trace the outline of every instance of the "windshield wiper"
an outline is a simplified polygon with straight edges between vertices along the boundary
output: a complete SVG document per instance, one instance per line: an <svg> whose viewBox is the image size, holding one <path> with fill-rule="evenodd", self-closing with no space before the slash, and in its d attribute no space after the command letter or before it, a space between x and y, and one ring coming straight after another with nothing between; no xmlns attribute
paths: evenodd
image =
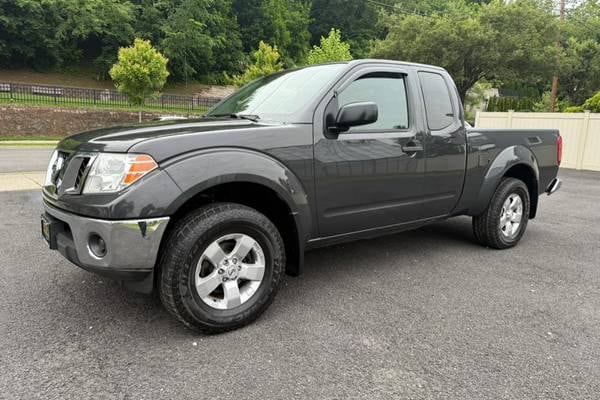
<svg viewBox="0 0 600 400"><path fill-rule="evenodd" d="M237 114L231 114L231 118L232 117L240 119L245 119L250 120L254 122L256 122L261 118L257 115L235 113Z"/></svg>
<svg viewBox="0 0 600 400"><path fill-rule="evenodd" d="M257 115L247 114L235 113L232 113L228 114L211 114L206 116L209 117L228 117L238 119L244 119L249 120L255 122L256 122L261 118Z"/></svg>

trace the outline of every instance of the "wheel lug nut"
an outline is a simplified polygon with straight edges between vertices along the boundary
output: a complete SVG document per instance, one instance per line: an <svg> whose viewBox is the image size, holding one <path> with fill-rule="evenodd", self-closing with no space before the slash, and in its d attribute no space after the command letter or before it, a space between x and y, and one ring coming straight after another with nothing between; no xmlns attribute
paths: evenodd
<svg viewBox="0 0 600 400"><path fill-rule="evenodd" d="M223 277L222 281L223 279L223 282L225 282L229 279L227 277Z"/></svg>
<svg viewBox="0 0 600 400"><path fill-rule="evenodd" d="M240 265L238 265L238 270L241 270L242 266Z"/></svg>
<svg viewBox="0 0 600 400"><path fill-rule="evenodd" d="M223 265L227 266L229 263L230 262L226 259L223 261Z"/></svg>
<svg viewBox="0 0 600 400"><path fill-rule="evenodd" d="M218 274L223 274L224 273L224 269L220 268L218 270Z"/></svg>
<svg viewBox="0 0 600 400"><path fill-rule="evenodd" d="M232 261L234 264L237 264L237 260L238 262L237 258L233 258Z"/></svg>

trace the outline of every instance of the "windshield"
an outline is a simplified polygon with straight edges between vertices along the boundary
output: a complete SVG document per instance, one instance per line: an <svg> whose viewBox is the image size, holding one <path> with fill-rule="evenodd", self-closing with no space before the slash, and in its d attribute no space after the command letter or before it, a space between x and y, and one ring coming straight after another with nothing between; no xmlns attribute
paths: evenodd
<svg viewBox="0 0 600 400"><path fill-rule="evenodd" d="M288 121L290 117L308 102L314 99L321 91L346 65L340 63L308 67L301 69L281 72L258 79L244 86L229 98L211 110L206 116L210 117L227 116L235 114L256 116L262 119Z"/></svg>

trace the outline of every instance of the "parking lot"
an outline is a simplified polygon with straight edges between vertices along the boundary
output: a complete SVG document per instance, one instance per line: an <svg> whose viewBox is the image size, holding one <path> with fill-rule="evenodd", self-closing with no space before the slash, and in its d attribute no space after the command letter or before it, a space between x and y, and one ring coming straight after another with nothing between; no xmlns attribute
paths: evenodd
<svg viewBox="0 0 600 400"><path fill-rule="evenodd" d="M116 283L81 270L46 248L39 234L40 195L38 191L0 192L0 254L1 398L93 398L97 399L216 398L230 396L242 399L333 398L490 399L593 399L600 391L600 173L563 170L563 188L554 196L542 198L538 218L532 222L518 248L498 252L475 244L469 218L456 218L411 232L309 252L305 272L300 278L287 277L273 305L257 322L245 328L219 336L200 336L187 330L150 297L130 292Z"/></svg>

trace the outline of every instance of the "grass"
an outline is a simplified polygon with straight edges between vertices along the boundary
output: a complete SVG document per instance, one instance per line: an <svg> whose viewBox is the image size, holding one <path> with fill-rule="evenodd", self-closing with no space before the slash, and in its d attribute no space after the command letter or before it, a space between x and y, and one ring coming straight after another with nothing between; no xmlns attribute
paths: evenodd
<svg viewBox="0 0 600 400"><path fill-rule="evenodd" d="M139 108L114 102L107 100L98 100L95 105L86 104L76 100L62 99L56 99L50 96L37 96L26 99L10 99L7 93L0 93L0 105L7 105L23 107L41 107L64 108L115 111L138 112ZM205 113L209 107L200 107L190 110L187 108L165 108L148 106L144 106L140 111L145 112L168 114L200 115Z"/></svg>
<svg viewBox="0 0 600 400"><path fill-rule="evenodd" d="M32 135L34 136L18 135L8 135L6 136L0 135L0 143L10 141L56 141L62 139L62 137L54 136Z"/></svg>
<svg viewBox="0 0 600 400"><path fill-rule="evenodd" d="M0 82L8 82L30 84L34 83L37 84L61 86L74 87L83 87L93 89L115 89L113 82L109 80L101 80L97 79L97 75L92 67L80 67L76 70L67 72L60 71L40 72L26 69L12 70L0 70ZM206 91L209 85L196 82L188 83L168 83L162 92L168 94L192 95Z"/></svg>

